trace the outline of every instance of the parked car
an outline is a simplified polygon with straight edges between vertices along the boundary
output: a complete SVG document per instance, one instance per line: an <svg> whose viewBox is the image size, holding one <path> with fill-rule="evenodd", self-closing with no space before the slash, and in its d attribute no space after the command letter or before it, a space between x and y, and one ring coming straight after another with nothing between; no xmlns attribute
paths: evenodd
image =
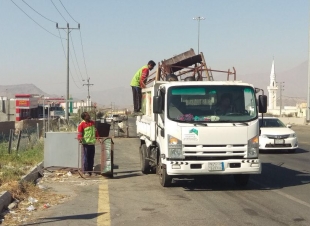
<svg viewBox="0 0 310 226"><path fill-rule="evenodd" d="M288 152L293 153L295 152L298 147L298 140L295 132L291 129L291 125L286 125L276 117L264 117L262 121L261 117L259 120L261 133L260 132L259 143L259 149L262 150L288 150Z"/></svg>
<svg viewBox="0 0 310 226"><path fill-rule="evenodd" d="M113 122L119 122L123 120L121 118L120 115L116 114L113 114Z"/></svg>
<svg viewBox="0 0 310 226"><path fill-rule="evenodd" d="M106 122L109 123L113 121L113 116L112 115L108 115L105 119Z"/></svg>

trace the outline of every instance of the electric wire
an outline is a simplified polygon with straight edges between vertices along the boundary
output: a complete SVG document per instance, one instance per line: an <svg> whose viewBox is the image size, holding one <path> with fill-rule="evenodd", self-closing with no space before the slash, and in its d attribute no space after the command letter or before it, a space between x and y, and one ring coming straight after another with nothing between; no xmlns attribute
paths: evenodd
<svg viewBox="0 0 310 226"><path fill-rule="evenodd" d="M72 60L73 58L71 51L69 51L70 57L70 59L73 64L74 70L75 68L75 73L78 74L74 60ZM82 84L82 83L79 79L81 86ZM83 79L82 78L82 80L83 80Z"/></svg>
<svg viewBox="0 0 310 226"><path fill-rule="evenodd" d="M68 14L75 22L79 24L70 14L65 7L61 1L62 0L59 0L59 1L65 10Z"/></svg>
<svg viewBox="0 0 310 226"><path fill-rule="evenodd" d="M52 33L46 29L37 22L31 17L23 10L12 0L10 1L18 8L29 18L40 27L47 32L52 35L58 38L62 38Z"/></svg>
<svg viewBox="0 0 310 226"><path fill-rule="evenodd" d="M64 47L62 40L61 38L62 49L63 48L64 55L66 58L66 55ZM61 37L61 35L59 29L57 29L60 37Z"/></svg>
<svg viewBox="0 0 310 226"><path fill-rule="evenodd" d="M56 23L54 24L58 23L54 21L50 19L49 19L41 14L32 7L26 2L23 0L22 0L25 4L35 12L41 16L42 17L51 22Z"/></svg>
<svg viewBox="0 0 310 226"><path fill-rule="evenodd" d="M81 43L83 55L84 64L86 73L86 77L88 78L88 76L86 64L84 50L82 42L81 31L80 32ZM61 0L59 0L59 1L67 13L71 18L73 20L77 23L79 24L79 22L78 22L73 18L64 5ZM77 59L77 57L76 60L79 70L80 74L80 75L82 79L83 81L84 79L81 72ZM71 40L75 55L75 58L76 56L76 54L73 42L72 41L72 36L71 39ZM71 36L71 34L69 35Z"/></svg>
<svg viewBox="0 0 310 226"><path fill-rule="evenodd" d="M70 33L71 40L73 47L76 60L78 68L80 72L80 75L82 79L83 81L83 79L79 65L77 59L75 50L74 45L73 43L71 34ZM60 12L54 3L53 0L51 0L52 3L59 13L67 23L68 23L66 19L64 17ZM76 22L72 17L65 7L62 3L60 0L60 2L61 4L70 17ZM72 61L77 74L78 74L77 71L74 61ZM72 55L71 52L72 51L69 51L70 55Z"/></svg>
<svg viewBox="0 0 310 226"><path fill-rule="evenodd" d="M75 49L72 36L71 37L71 33L70 32L71 41L74 52L75 58L77 64L78 70L79 68L79 73L81 77L82 80L84 80L84 79L81 72L77 58Z"/></svg>
<svg viewBox="0 0 310 226"><path fill-rule="evenodd" d="M80 34L81 45L82 47L83 58L86 74L87 79L89 78L87 69L86 64L86 62L85 57L83 44L82 39L81 31L79 28ZM72 19L73 20L77 23L79 24L80 23L76 21L71 15L61 1L62 0L59 0L59 1L65 10Z"/></svg>
<svg viewBox="0 0 310 226"><path fill-rule="evenodd" d="M87 69L86 64L84 50L82 39L81 31L79 28L80 33L80 37L82 49L83 56L85 69L86 73L87 79L89 78Z"/></svg>
<svg viewBox="0 0 310 226"><path fill-rule="evenodd" d="M69 69L69 73L74 83L77 88L81 89L83 87L79 87L76 83L72 75L70 68ZM66 59L66 54L62 40L61 38L62 49L63 48L64 56ZM59 29L57 29L59 33L60 37L61 35ZM70 54L70 51L69 52Z"/></svg>
<svg viewBox="0 0 310 226"><path fill-rule="evenodd" d="M68 22L61 13L56 6L53 1L54 0L50 0L58 12L64 20L68 23Z"/></svg>

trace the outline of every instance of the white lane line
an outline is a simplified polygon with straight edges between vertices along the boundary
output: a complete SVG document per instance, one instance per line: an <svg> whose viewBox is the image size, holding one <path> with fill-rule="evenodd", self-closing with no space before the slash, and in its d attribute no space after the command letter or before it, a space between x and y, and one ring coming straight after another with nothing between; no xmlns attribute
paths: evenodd
<svg viewBox="0 0 310 226"><path fill-rule="evenodd" d="M274 190L270 189L270 191L274 192L282 196L287 198L300 204L310 208L310 204L306 202L292 196L278 190ZM269 187L265 185L252 180L249 180L252 182L260 186L265 187Z"/></svg>

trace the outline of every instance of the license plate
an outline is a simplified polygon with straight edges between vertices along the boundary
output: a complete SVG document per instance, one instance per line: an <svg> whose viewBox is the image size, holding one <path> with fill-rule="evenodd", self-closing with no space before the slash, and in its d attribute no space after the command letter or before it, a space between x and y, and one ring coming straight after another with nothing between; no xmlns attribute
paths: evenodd
<svg viewBox="0 0 310 226"><path fill-rule="evenodd" d="M222 171L224 170L224 166L223 162L212 162L208 163L208 170L211 171Z"/></svg>
<svg viewBox="0 0 310 226"><path fill-rule="evenodd" d="M274 142L276 144L283 144L284 142L284 140L282 139L275 139Z"/></svg>

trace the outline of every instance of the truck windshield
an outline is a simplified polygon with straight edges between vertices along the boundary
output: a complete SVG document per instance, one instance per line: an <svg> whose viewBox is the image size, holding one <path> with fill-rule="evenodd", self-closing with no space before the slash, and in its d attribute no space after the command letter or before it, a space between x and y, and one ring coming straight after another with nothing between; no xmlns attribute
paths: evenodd
<svg viewBox="0 0 310 226"><path fill-rule="evenodd" d="M175 121L190 122L190 121L213 122L243 122L250 121L257 118L256 96L253 88L249 86L223 86L184 86L170 87L168 91L167 112L168 118Z"/></svg>

